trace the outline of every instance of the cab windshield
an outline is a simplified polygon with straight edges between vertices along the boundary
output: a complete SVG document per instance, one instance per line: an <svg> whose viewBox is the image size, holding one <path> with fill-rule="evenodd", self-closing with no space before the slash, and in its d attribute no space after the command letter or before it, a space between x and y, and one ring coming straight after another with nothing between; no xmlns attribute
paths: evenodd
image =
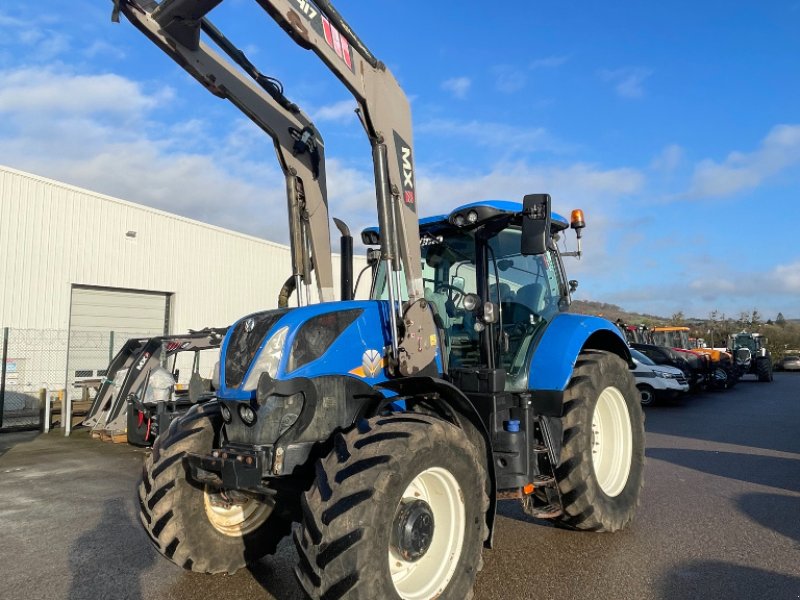
<svg viewBox="0 0 800 600"><path fill-rule="evenodd" d="M480 367L480 326L476 327L476 316L464 308L463 301L466 294L477 294L482 301L495 303L499 308L499 320L494 330L497 366L505 369L511 380L522 374L528 351L536 333L566 305L562 299L566 298L564 279L557 253L552 250L543 255L525 256L520 254L520 228L508 227L489 239L486 245L487 266L478 270L476 235L472 232L454 231L442 236L422 236L422 272L426 298L434 308L436 324L444 332L447 368ZM388 299L385 275L385 263L380 263L373 290L373 299ZM479 285L478 271L487 273L486 285ZM407 299L404 278L401 277L401 297Z"/></svg>

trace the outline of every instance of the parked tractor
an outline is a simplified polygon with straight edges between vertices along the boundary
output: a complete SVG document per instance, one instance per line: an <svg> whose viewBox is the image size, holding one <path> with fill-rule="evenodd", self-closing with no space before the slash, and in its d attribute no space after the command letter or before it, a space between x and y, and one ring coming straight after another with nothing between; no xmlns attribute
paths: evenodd
<svg viewBox="0 0 800 600"><path fill-rule="evenodd" d="M379 247L370 300L352 301L352 288L343 287L342 300L311 304L298 292L313 268L319 299L329 299L330 251L317 234L328 235L321 136L302 112L284 96L282 86L259 72L206 18L221 0L115 0L117 10L216 95L230 100L273 137L287 183L293 268L300 306L257 312L234 322L222 342L219 386L214 400L199 404L159 435L145 464L139 489L141 521L159 551L178 565L201 573L231 573L271 553L296 521L293 537L300 558L294 573L312 599L471 598L485 545L490 547L498 500L517 500L528 514L580 530L616 532L632 522L642 487L644 454L643 419L628 346L613 324L604 319L568 313L571 288L555 240L571 227L580 236L585 225L582 211L574 211L569 221L552 211L549 194L529 194L520 201L474 201L433 217L419 219L409 103L395 79L326 0L258 0L258 4L302 47L314 51L354 95L372 150L379 226L363 231L363 242ZM226 63L204 40L213 41L235 64Z"/></svg>
<svg viewBox="0 0 800 600"><path fill-rule="evenodd" d="M755 375L760 382L771 382L773 378L773 364L770 352L767 347L767 338L757 333L750 333L744 331L728 336L728 349L733 356L740 375L749 374Z"/></svg>
<svg viewBox="0 0 800 600"><path fill-rule="evenodd" d="M695 343L690 343L688 327L665 326L652 328L654 344L670 347L678 351L689 352L706 358L709 370L708 383L711 387L718 389L728 389L736 385L738 381L738 375L732 355L721 349L700 347Z"/></svg>

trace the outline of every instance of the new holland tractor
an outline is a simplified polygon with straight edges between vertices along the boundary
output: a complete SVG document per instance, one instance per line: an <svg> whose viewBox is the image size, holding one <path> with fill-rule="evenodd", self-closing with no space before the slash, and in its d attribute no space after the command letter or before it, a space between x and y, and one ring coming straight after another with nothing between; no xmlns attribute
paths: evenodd
<svg viewBox="0 0 800 600"><path fill-rule="evenodd" d="M773 365L771 355L767 347L767 338L757 333L750 333L743 331L737 334L729 335L727 347L734 358L736 365L739 370L740 375L749 374L755 375L759 382L771 382L773 378Z"/></svg>
<svg viewBox="0 0 800 600"><path fill-rule="evenodd" d="M257 0L299 45L316 53L356 97L359 115L372 146L379 226L363 231L363 242L379 247L370 300L352 300L352 288L343 288L341 301L331 301L330 261L321 136L298 107L285 98L281 84L261 74L206 18L221 0L117 0L114 7L215 95L229 100L272 136L286 178L297 307L260 311L232 324L222 343L219 386L214 399L197 405L158 436L144 467L138 490L142 523L161 554L184 568L203 573L231 573L271 553L292 528L299 560L294 573L309 597L331 599L461 599L471 597L485 546L491 546L497 501L517 500L528 514L579 530L618 531L632 522L642 486L644 451L643 419L627 344L612 323L600 318L568 313L571 289L556 242L571 226L579 237L585 224L580 210L569 221L552 212L548 194L530 194L521 201L476 201L431 218L418 219L409 102L385 65L376 59L327 0ZM308 302L312 269L321 303ZM231 66L208 44L209 39L231 59Z"/></svg>

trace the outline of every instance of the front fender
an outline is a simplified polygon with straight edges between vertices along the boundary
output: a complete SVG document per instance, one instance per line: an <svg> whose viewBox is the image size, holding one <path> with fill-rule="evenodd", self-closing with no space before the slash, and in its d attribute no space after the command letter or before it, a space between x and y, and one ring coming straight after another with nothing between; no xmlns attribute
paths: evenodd
<svg viewBox="0 0 800 600"><path fill-rule="evenodd" d="M556 316L547 327L535 348L529 367L528 387L537 396L557 394L559 399L568 384L577 359L581 352L588 349L608 351L618 355L632 366L631 354L626 342L617 328L609 321L603 318L577 314L563 313Z"/></svg>

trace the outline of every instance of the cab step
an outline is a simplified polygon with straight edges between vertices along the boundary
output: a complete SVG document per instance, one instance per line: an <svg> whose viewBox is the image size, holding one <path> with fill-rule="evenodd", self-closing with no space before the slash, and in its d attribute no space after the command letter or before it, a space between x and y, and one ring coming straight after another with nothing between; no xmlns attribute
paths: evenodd
<svg viewBox="0 0 800 600"><path fill-rule="evenodd" d="M551 504L538 506L534 506L529 503L523 503L523 509L525 513L532 517L542 519L551 519L559 517L563 514L563 510L561 507Z"/></svg>
<svg viewBox="0 0 800 600"><path fill-rule="evenodd" d="M553 476L542 474L540 474L533 477L532 484L537 488L541 488L545 487L552 488L556 486L556 481Z"/></svg>

